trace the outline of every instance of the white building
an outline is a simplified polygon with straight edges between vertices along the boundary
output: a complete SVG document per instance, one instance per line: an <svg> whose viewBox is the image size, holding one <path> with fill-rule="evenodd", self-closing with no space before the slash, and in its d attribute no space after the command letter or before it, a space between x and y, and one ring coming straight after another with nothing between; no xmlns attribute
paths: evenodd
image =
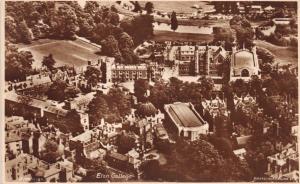
<svg viewBox="0 0 300 184"><path fill-rule="evenodd" d="M240 50L236 50L236 47L233 47L231 59L231 63L230 80L234 81L238 79L242 79L248 82L251 78L251 76L255 75L259 77L261 76L259 66L257 53L256 55L256 47L254 46L251 51L244 48Z"/></svg>

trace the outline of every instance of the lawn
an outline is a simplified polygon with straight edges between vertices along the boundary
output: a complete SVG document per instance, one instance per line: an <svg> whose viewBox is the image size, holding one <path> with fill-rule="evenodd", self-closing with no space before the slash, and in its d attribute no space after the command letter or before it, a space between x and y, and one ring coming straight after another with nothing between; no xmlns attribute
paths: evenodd
<svg viewBox="0 0 300 184"><path fill-rule="evenodd" d="M29 45L19 45L20 50L27 50L32 52L35 62L33 63L33 67L40 67L44 56L48 55L51 53L56 61L57 61L56 66L69 65L77 67L81 67L87 64L87 60L94 60L98 58L98 54L94 54L99 50L97 47L85 42L78 39L74 41L68 40L57 40L44 39L36 41Z"/></svg>
<svg viewBox="0 0 300 184"><path fill-rule="evenodd" d="M275 63L279 63L279 65L291 64L296 65L298 64L298 53L297 48L289 47L283 47L275 45L272 44L261 40L256 40L255 42L258 47L261 47L267 49L275 55Z"/></svg>
<svg viewBox="0 0 300 184"><path fill-rule="evenodd" d="M166 12L170 12L174 11L178 13L192 13L196 11L197 10L191 7L196 4L200 6L200 7L204 9L208 9L212 6L210 4L209 6L206 2L196 1L152 1L155 10ZM146 3L148 1L139 1L140 4L143 8Z"/></svg>
<svg viewBox="0 0 300 184"><path fill-rule="evenodd" d="M154 36L152 40L159 41L187 41L204 42L209 42L213 40L213 35L205 34L186 33L179 33L171 31L154 31Z"/></svg>

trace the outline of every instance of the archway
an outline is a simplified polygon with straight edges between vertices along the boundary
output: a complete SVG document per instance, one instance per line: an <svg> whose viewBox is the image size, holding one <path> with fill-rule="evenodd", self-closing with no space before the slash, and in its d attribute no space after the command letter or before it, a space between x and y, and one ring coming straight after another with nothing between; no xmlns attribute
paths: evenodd
<svg viewBox="0 0 300 184"><path fill-rule="evenodd" d="M241 73L241 76L244 77L249 77L250 75L248 70L247 69L243 69Z"/></svg>

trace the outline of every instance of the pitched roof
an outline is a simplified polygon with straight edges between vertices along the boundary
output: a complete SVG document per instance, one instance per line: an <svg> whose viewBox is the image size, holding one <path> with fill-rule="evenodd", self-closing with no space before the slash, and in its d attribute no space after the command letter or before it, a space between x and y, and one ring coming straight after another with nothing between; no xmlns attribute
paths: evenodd
<svg viewBox="0 0 300 184"><path fill-rule="evenodd" d="M169 106L168 110L169 114L175 122L176 123L181 126L188 127L196 127L201 126L206 123L205 122L200 116L196 114L196 112L188 105L190 104L183 103L179 102L181 103L176 103L168 105Z"/></svg>

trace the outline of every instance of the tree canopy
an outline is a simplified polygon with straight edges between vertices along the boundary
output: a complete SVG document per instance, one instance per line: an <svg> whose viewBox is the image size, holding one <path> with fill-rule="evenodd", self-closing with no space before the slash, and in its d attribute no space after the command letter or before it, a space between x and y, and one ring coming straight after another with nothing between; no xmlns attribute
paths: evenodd
<svg viewBox="0 0 300 184"><path fill-rule="evenodd" d="M32 53L29 51L18 51L18 49L13 45L6 42L5 44L6 48L5 53L5 80L8 81L21 80L25 80L27 75L31 74L33 71L32 69L33 57Z"/></svg>
<svg viewBox="0 0 300 184"><path fill-rule="evenodd" d="M49 56L44 56L43 58L42 65L45 66L50 70L54 69L54 66L56 62L54 59L52 54L47 55Z"/></svg>
<svg viewBox="0 0 300 184"><path fill-rule="evenodd" d="M176 12L173 11L171 15L171 28L174 32L178 27L178 23L176 15Z"/></svg>

